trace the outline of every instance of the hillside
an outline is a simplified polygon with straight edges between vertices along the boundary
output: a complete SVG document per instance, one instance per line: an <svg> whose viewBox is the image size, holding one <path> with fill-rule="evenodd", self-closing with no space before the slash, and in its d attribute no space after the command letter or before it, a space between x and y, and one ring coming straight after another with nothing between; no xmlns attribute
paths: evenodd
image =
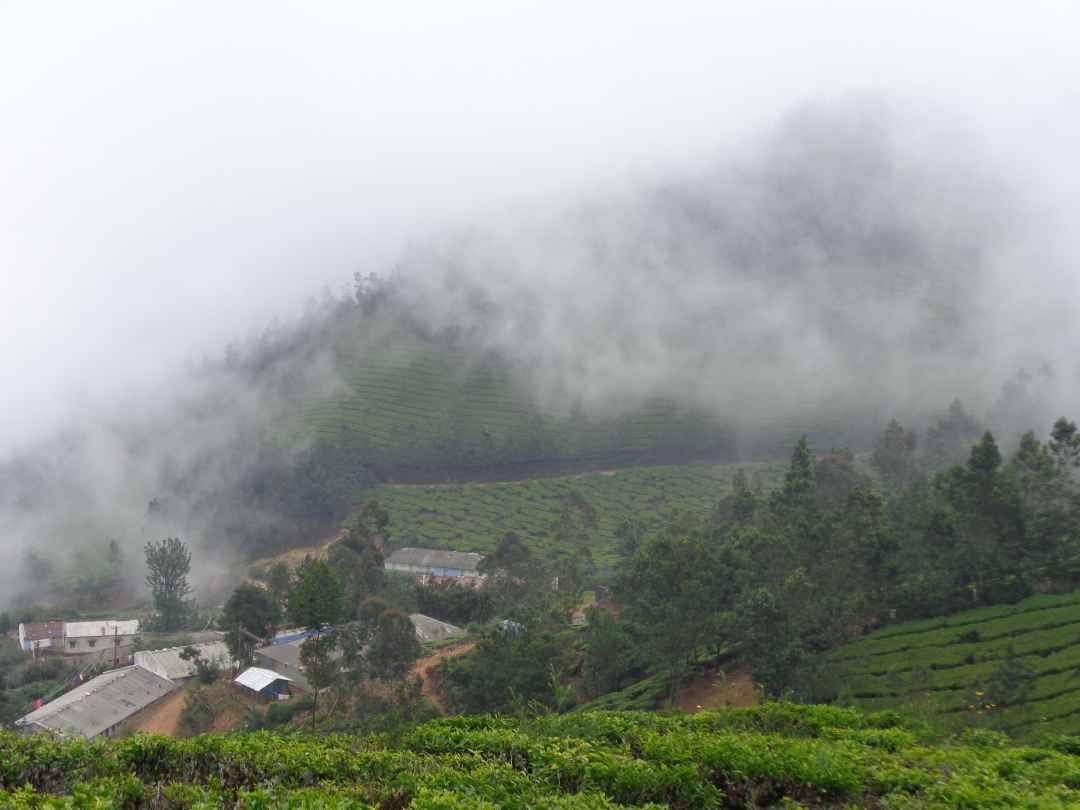
<svg viewBox="0 0 1080 810"><path fill-rule="evenodd" d="M373 493L390 514L394 544L490 552L506 531L516 532L534 552L571 551L579 544L578 536L562 537L558 525L568 512L583 511L594 528L584 527L595 562L602 567L614 562L617 543L616 530L627 519L640 521L654 529L666 525L677 512L707 517L722 497L730 492L732 475L739 468L751 476L758 475L763 486L771 490L783 476L784 464L763 462L744 464L694 464L623 468L575 475L508 482L415 486L381 486Z"/></svg>
<svg viewBox="0 0 1080 810"><path fill-rule="evenodd" d="M1018 603L962 612L943 618L908 622L886 628L839 648L830 658L840 669L849 699L859 706L869 709L903 709L949 727L973 725L1003 729L1023 739L1049 733L1074 733L1080 724L1080 591L1065 595L1033 597Z"/></svg>
<svg viewBox="0 0 1080 810"><path fill-rule="evenodd" d="M361 320L337 333L335 355L343 385L330 397L311 400L303 407L298 429L334 442L344 428L361 436L367 460L408 479L410 467L467 470L493 465L528 464L575 461L625 461L714 456L732 451L733 439L720 420L693 410L673 399L657 398L619 415L600 417L582 412L565 396L554 402L541 401L521 370L496 356L444 339L429 339L404 329L375 334L371 325Z"/></svg>
<svg viewBox="0 0 1080 810"><path fill-rule="evenodd" d="M9 807L231 807L412 808L416 810L492 810L496 808L579 808L862 807L944 808L1006 806L1065 808L1080 804L1080 763L1074 755L1049 748L1012 748L994 736L970 737L966 742L932 745L921 741L892 714L867 715L832 708L771 704L756 708L671 716L598 712L525 721L494 717L449 718L408 730L396 743L347 736L279 738L265 734L202 737L184 741L142 736L94 745L0 735L0 799ZM1054 744L1067 752L1076 741L1062 738Z"/></svg>

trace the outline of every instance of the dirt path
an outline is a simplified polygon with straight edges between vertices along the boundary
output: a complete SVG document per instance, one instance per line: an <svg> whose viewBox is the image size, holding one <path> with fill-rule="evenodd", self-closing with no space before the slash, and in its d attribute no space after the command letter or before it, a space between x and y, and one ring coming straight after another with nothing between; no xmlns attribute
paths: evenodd
<svg viewBox="0 0 1080 810"><path fill-rule="evenodd" d="M131 731L175 736L178 729L180 716L184 708L188 693L187 689L181 688L172 692L148 710L131 725Z"/></svg>
<svg viewBox="0 0 1080 810"><path fill-rule="evenodd" d="M725 676L719 671L702 674L680 689L676 699L676 706L687 713L728 706L743 707L756 705L759 701L759 693L750 671L741 669L730 672Z"/></svg>
<svg viewBox="0 0 1080 810"><path fill-rule="evenodd" d="M313 545L290 549L274 556L255 560L248 567L261 566L268 568L278 562L285 562L291 570L295 570L306 557L310 556L317 559L325 559L330 545L344 536L346 530L342 529L334 535L324 539Z"/></svg>
<svg viewBox="0 0 1080 810"><path fill-rule="evenodd" d="M413 673L421 677L422 687L422 694L444 715L448 713L448 709L443 698L439 693L430 670L446 659L458 656L468 652L475 647L476 641L465 641L441 649L429 656L418 660L414 666Z"/></svg>

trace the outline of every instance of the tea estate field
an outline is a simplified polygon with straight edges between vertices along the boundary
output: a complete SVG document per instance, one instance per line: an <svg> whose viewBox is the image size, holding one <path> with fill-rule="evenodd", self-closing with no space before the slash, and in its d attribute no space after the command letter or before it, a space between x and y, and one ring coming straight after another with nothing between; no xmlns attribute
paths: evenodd
<svg viewBox="0 0 1080 810"><path fill-rule="evenodd" d="M757 707L678 715L594 712L524 720L485 716L447 718L416 727L394 738L273 736L266 733L206 736L185 740L139 735L128 739L89 743L0 734L0 805L16 808L372 808L426 810L677 808L688 810L741 807L813 808L1076 808L1080 803L1080 738L1058 737L1039 747L1014 747L1001 735L985 732L935 744L912 732L897 713L862 714L853 710L772 703Z"/></svg>
<svg viewBox="0 0 1080 810"><path fill-rule="evenodd" d="M977 726L998 728L1023 739L1050 733L1080 733L1080 591L1071 594L1036 596L1013 605L997 606L954 614L947 617L892 625L844 646L831 654L832 661L840 666L848 700L865 709L901 709L948 726Z"/></svg>
<svg viewBox="0 0 1080 810"><path fill-rule="evenodd" d="M491 551L505 532L516 531L534 552L571 551L577 542L558 537L558 524L567 510L578 512L581 522L593 522L584 535L599 569L614 562L616 545L615 531L626 518L635 518L656 528L678 513L709 515L721 497L730 492L732 476L740 467L752 478L756 473L767 490L780 483L786 466L784 462L759 462L742 464L692 464L627 468L569 476L498 483L470 483L449 485L381 486L373 494L390 513L393 544L483 552Z"/></svg>

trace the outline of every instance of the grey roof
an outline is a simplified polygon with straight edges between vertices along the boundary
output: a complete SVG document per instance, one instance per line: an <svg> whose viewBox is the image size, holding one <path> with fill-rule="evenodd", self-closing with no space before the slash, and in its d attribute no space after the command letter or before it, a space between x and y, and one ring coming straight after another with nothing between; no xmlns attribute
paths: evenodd
<svg viewBox="0 0 1080 810"><path fill-rule="evenodd" d="M438 641L464 634L462 628L419 613L414 613L409 615L413 623L418 638L421 642Z"/></svg>
<svg viewBox="0 0 1080 810"><path fill-rule="evenodd" d="M394 551L386 561L391 564L436 568L446 568L475 571L483 558L482 554L477 553L406 547Z"/></svg>
<svg viewBox="0 0 1080 810"><path fill-rule="evenodd" d="M176 686L173 682L142 668L133 665L104 673L75 688L40 708L15 721L17 726L34 725L62 736L76 736L92 739L172 691Z"/></svg>
<svg viewBox="0 0 1080 810"><path fill-rule="evenodd" d="M181 658L181 654L187 647L183 645L151 651L139 651L134 654L134 663L162 677L172 680L193 677L197 671L195 663ZM187 645L194 648L200 653L203 660L217 663L222 669L229 669L234 661L224 640Z"/></svg>
<svg viewBox="0 0 1080 810"><path fill-rule="evenodd" d="M292 667L298 669L300 668L299 656L300 652L300 645L293 643L285 643L259 648L254 652L269 659Z"/></svg>

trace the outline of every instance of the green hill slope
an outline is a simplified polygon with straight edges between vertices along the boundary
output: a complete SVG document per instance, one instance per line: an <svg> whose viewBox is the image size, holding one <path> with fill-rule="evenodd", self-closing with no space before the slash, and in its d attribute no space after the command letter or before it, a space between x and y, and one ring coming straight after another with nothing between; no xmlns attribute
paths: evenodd
<svg viewBox="0 0 1080 810"><path fill-rule="evenodd" d="M624 468L612 471L499 483L477 483L431 486L382 486L374 493L390 514L394 544L486 552L492 550L505 532L516 531L533 551L572 550L578 538L560 536L560 522L565 513L578 509L592 512L596 527L587 532L595 562L602 567L614 561L617 542L614 532L623 521L632 517L658 529L673 515L680 512L706 516L714 509L720 497L730 491L732 474L739 468L751 476L759 473L763 486L773 488L783 476L783 463L755 463L736 465L695 464Z"/></svg>
<svg viewBox="0 0 1080 810"><path fill-rule="evenodd" d="M339 338L335 350L345 386L333 396L307 403L299 420L299 429L332 441L343 428L353 431L362 439L364 453L372 462L388 466L476 468L481 466L559 460L601 460L700 457L729 450L732 437L717 420L677 405L673 399L659 399L611 419L590 417L574 408L572 402L542 404L508 365L496 358L420 338L402 330L375 337L358 326L351 337Z"/></svg>
<svg viewBox="0 0 1080 810"><path fill-rule="evenodd" d="M1058 750L1003 747L998 739L983 738L966 744L934 746L921 743L893 714L869 715L831 708L768 704L759 708L676 716L600 712L523 721L494 717L461 717L432 722L405 733L397 743L343 736L278 738L264 734L202 737L184 741L147 737L93 744L0 735L0 800L7 807L180 807L411 808L415 810L493 810L497 808L589 808L856 807L935 808L1018 806L1061 809L1080 805L1080 758ZM1075 740L1060 740L1057 746L1068 751Z"/></svg>
<svg viewBox="0 0 1080 810"><path fill-rule="evenodd" d="M854 703L869 709L906 708L948 724L997 727L1024 738L1052 732L1076 733L1080 728L1080 591L1065 595L1033 597L1022 602L959 613L943 618L899 624L871 634L836 651L830 658L846 673L842 677Z"/></svg>

